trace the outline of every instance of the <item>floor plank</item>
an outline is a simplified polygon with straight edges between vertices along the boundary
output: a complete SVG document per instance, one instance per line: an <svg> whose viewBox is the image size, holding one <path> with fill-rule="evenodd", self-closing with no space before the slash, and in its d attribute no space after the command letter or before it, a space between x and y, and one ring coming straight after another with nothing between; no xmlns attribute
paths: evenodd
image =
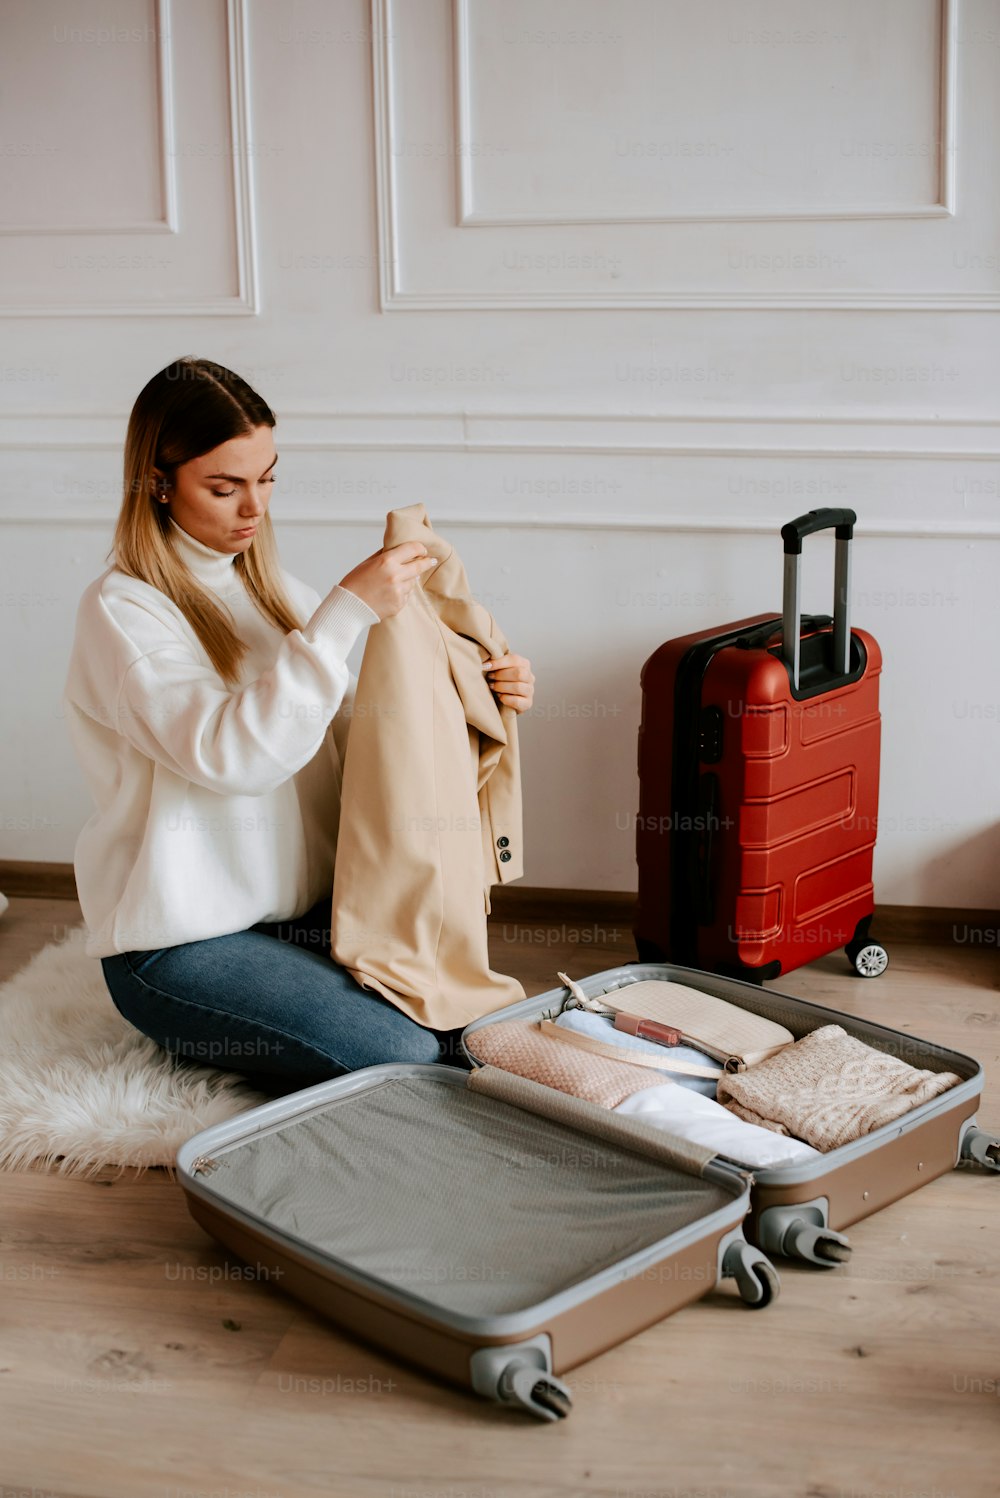
<svg viewBox="0 0 1000 1498"><path fill-rule="evenodd" d="M576 1412L559 1427L539 1425L441 1385L346 1336L220 1248L192 1222L178 1187L163 1170L77 1182L40 1170L0 1177L0 1498L523 1498L743 1498L973 1498L1000 1493L1000 1181L964 1167L851 1229L851 1263L826 1272L782 1263L782 1298L763 1315L746 1311L729 1286L572 1372ZM1000 1125L1000 977L994 952L958 946L926 948L899 942L885 977L869 983L852 977L842 956L826 957L779 981L780 989L946 1043L981 1059L988 1075L982 1118ZM579 978L634 956L627 929L530 925L494 922L491 961L536 993L555 987L559 967ZM72 901L15 899L0 928L0 981L80 919Z"/></svg>

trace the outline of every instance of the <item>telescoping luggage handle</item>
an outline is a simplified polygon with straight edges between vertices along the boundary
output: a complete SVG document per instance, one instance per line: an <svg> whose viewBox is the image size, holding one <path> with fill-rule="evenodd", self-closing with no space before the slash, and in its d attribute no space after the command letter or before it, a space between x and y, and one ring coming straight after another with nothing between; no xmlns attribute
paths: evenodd
<svg viewBox="0 0 1000 1498"><path fill-rule="evenodd" d="M845 508L821 508L809 512L784 525L781 531L784 547L783 618L783 657L789 668L793 688L798 690L800 670L800 611L802 542L806 535L834 528L836 537L833 626L833 669L846 676L850 671L850 548L857 517L853 510Z"/></svg>

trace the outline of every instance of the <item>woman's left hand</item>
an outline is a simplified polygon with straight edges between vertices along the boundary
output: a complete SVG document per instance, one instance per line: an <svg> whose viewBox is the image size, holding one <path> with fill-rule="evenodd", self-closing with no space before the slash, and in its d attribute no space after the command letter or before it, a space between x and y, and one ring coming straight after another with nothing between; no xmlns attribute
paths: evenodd
<svg viewBox="0 0 1000 1498"><path fill-rule="evenodd" d="M483 663L483 671L494 693L500 701L518 713L525 713L532 706L535 677L531 670L529 659L516 654L509 653Z"/></svg>

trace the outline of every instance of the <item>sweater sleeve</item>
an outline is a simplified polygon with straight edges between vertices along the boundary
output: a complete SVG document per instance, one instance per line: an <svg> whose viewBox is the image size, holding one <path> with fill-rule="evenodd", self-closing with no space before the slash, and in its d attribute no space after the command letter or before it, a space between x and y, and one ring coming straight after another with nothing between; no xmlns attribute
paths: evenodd
<svg viewBox="0 0 1000 1498"><path fill-rule="evenodd" d="M263 795L276 788L304 766L315 755L351 681L346 658L362 629L379 618L361 599L338 584L320 603L304 627L285 635L273 665L255 680L228 692L212 667L203 663L181 639L146 651L129 665L120 683L114 713L114 728L143 753L189 781L221 794Z"/></svg>

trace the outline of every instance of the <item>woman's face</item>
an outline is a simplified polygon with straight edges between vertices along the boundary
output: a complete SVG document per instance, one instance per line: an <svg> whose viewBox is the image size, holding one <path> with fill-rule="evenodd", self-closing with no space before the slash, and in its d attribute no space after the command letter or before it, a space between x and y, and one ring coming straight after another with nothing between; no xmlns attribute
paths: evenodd
<svg viewBox="0 0 1000 1498"><path fill-rule="evenodd" d="M234 438L207 453L178 466L172 487L167 489L168 509L173 519L191 536L217 551L232 554L249 550L256 528L267 509L275 477L274 466L277 460L272 428L264 424L246 435Z"/></svg>

